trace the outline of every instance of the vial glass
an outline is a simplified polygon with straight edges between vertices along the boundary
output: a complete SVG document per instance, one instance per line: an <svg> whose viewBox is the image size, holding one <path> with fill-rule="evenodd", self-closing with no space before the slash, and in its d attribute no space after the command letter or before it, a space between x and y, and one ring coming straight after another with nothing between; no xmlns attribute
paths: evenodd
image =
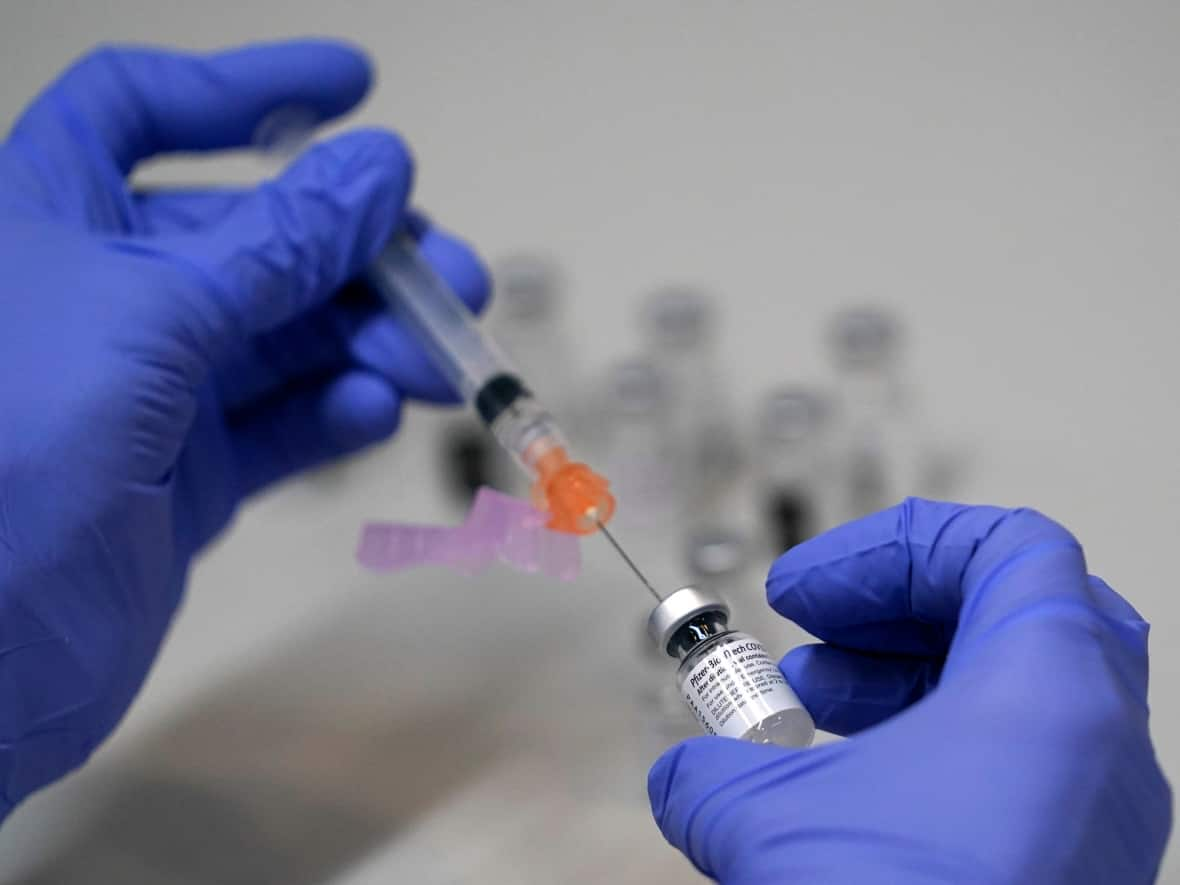
<svg viewBox="0 0 1180 885"><path fill-rule="evenodd" d="M621 500L629 502L618 515L622 525L645 535L662 535L669 531L678 508L676 496L677 478L673 465L673 438L668 384L653 362L642 359L631 359L614 364L608 371L602 397L605 421L600 422L606 435L603 441L608 472Z"/></svg>
<svg viewBox="0 0 1180 885"><path fill-rule="evenodd" d="M815 732L813 721L760 641L748 634L728 628L729 607L717 597L688 586L667 597L653 611L649 620L649 634L668 655L681 661L676 678L682 696L706 733L790 747L809 747Z"/></svg>
<svg viewBox="0 0 1180 885"><path fill-rule="evenodd" d="M838 383L837 419L833 443L838 470L839 488L835 517L838 523L888 507L907 495L921 493L917 480L921 471L912 409L902 375L903 339L900 320L893 312L877 307L864 307L842 311L833 320L830 342Z"/></svg>
<svg viewBox="0 0 1180 885"><path fill-rule="evenodd" d="M489 327L496 341L528 381L531 388L567 425L575 417L569 413L578 398L577 369L565 311L565 280L560 266L552 256L537 252L516 252L497 261L492 272L495 293L488 319Z"/></svg>
<svg viewBox="0 0 1180 885"><path fill-rule="evenodd" d="M778 555L810 537L818 531L821 519L820 488L822 477L822 437L827 411L827 403L818 393L802 388L780 388L766 397L759 413L758 454L766 535L773 553Z"/></svg>
<svg viewBox="0 0 1180 885"><path fill-rule="evenodd" d="M654 292L643 305L644 340L659 372L665 380L670 407L670 439L678 496L682 499L678 509L694 529L724 522L726 501L733 493L744 456L734 431L735 423L728 404L726 377L718 357L719 319L715 298L691 286L672 286Z"/></svg>

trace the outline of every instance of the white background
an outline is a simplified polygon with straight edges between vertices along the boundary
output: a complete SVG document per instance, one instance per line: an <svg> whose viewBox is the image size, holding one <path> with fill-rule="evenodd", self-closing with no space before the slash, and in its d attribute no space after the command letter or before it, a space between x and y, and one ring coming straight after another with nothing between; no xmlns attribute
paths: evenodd
<svg viewBox="0 0 1180 885"><path fill-rule="evenodd" d="M634 297L663 282L685 280L709 285L725 297L724 353L744 406L776 380L825 380L822 329L834 306L871 299L893 305L907 318L910 366L930 422L970 447L973 462L963 494L972 501L1032 505L1066 523L1085 543L1090 564L1152 621L1152 706L1155 743L1173 782L1180 776L1180 605L1174 567L1180 486L1175 450L1180 423L1176 406L1180 196L1180 6L1173 2L779 2L775 0L649 0L645 2L210 2L5 0L0 35L0 119L7 119L69 59L97 40L146 41L204 48L284 35L333 34L361 42L376 60L381 80L356 119L395 127L410 140L419 161L418 202L489 255L533 244L554 251L571 274L581 359L592 369L629 352ZM356 524L368 515L417 516L393 476L431 422L411 420L403 449L281 491L252 510L197 572L182 619L141 704L102 756L115 757L214 685L327 618L343 586L362 584L346 562ZM11 821L0 842L9 857L31 853L46 833L53 790ZM247 162L184 171L214 179L253 173ZM1162 881L1180 882L1180 862L1173 858Z"/></svg>

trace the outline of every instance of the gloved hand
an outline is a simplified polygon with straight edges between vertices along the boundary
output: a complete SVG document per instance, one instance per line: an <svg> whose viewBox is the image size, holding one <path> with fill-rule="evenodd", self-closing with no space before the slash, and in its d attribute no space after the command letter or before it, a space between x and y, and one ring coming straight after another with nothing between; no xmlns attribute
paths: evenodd
<svg viewBox="0 0 1180 885"><path fill-rule="evenodd" d="M147 49L105 49L81 59L27 109L0 150L0 810L81 763L116 724L141 684L176 607L192 556L228 522L243 497L282 477L386 437L394 431L405 395L445 398L449 390L426 356L368 292L341 289L364 269L405 216L412 175L410 155L396 135L380 130L354 131L307 150L278 179L244 190L134 192L124 180L137 161L159 152L244 146L269 112L294 105L326 119L348 111L367 91L371 72L354 49L327 42L291 42L206 55L187 55ZM456 240L417 224L422 252L475 309L487 296L487 280L476 258Z"/></svg>
<svg viewBox="0 0 1180 885"><path fill-rule="evenodd" d="M800 752L707 736L690 740L665 753L650 773L649 790L655 816L665 836L703 871L726 885L764 883L1147 883L1155 876L1170 826L1171 798L1147 733L1147 623L1103 581L1088 574L1081 547L1065 529L1035 512L909 500L901 505L837 529L790 550L774 566L767 584L771 605L826 643L794 649L781 668L822 729L853 737Z"/></svg>

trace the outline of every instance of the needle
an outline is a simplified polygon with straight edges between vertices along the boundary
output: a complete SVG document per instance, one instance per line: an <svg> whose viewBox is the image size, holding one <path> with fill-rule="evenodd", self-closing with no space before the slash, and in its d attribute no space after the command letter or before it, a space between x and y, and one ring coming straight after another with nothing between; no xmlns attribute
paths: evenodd
<svg viewBox="0 0 1180 885"><path fill-rule="evenodd" d="M598 527L616 551L640 581L651 593L657 600L662 602L663 598L659 594L638 568L601 521L597 521Z"/></svg>

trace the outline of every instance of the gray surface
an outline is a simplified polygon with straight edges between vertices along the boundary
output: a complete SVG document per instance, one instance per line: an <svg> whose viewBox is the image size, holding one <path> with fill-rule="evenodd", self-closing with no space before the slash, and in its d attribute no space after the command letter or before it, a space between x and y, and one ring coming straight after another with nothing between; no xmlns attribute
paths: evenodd
<svg viewBox="0 0 1180 885"><path fill-rule="evenodd" d="M1090 563L1153 621L1152 728L1172 781L1180 774L1180 611L1171 562L1180 485L1174 450L1179 423L1173 390L1180 365L1175 339L1180 207L1180 114L1177 109L1179 7L1173 2L827 3L742 2L492 3L465 2L201 4L128 0L20 3L5 3L0 114L9 115L70 56L97 39L131 39L209 46L267 36L315 32L348 35L372 48L382 83L358 118L399 126L416 147L421 203L494 254L523 246L549 246L571 272L583 362L595 369L633 345L619 333L634 294L673 280L704 281L726 294L725 350L747 406L772 382L824 379L820 332L831 306L873 297L899 307L909 321L912 363L928 414L942 430L971 446L974 457L966 498L1036 506L1067 523L1085 542ZM0 834L0 861L13 869L37 855L61 856L67 816L102 811L119 770L259 661L302 660L296 649L362 590L345 564L357 523L369 514L420 516L421 505L405 491L427 438L421 422L401 449L287 489L259 505L198 571L184 615L140 706L90 771L31 803ZM432 820L474 830L470 815L498 796L497 779L524 766L544 786L552 773L517 759L483 771L469 791L444 783L442 799L412 825L331 851L391 861L444 843ZM508 869L510 852L526 857L536 844L499 819L481 850ZM239 162L155 170L162 177L249 175L258 167ZM357 856L357 882L382 880ZM1162 881L1180 882L1180 859L1171 858ZM463 880L459 860L432 881ZM633 850L663 851L653 830ZM427 766L433 747L423 747L407 764ZM529 593L505 604L524 617ZM426 628L433 614L424 606L412 618ZM355 681L371 678L370 666L357 666Z"/></svg>

